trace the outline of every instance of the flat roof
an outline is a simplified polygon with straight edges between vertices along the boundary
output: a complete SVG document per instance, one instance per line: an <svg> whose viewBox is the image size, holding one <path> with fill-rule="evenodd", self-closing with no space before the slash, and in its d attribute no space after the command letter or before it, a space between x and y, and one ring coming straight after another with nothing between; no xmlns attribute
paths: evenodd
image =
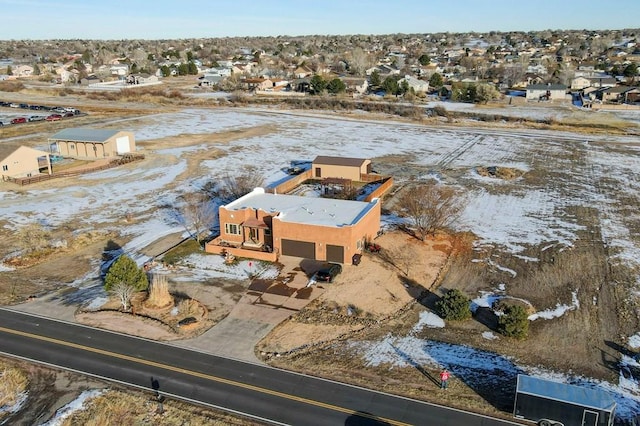
<svg viewBox="0 0 640 426"><path fill-rule="evenodd" d="M614 399L607 392L552 381L525 375L518 375L517 382L517 393L532 395L542 397L572 404L604 411L613 412L616 404Z"/></svg>
<svg viewBox="0 0 640 426"><path fill-rule="evenodd" d="M313 160L313 164L337 165L342 166L351 166L360 167L366 160L366 159L359 158L343 157L323 156L318 156Z"/></svg>
<svg viewBox="0 0 640 426"><path fill-rule="evenodd" d="M88 142L103 143L110 138L120 132L120 130L97 129L85 128L69 128L58 132L49 138L49 140L58 140L80 142Z"/></svg>
<svg viewBox="0 0 640 426"><path fill-rule="evenodd" d="M261 188L256 188L254 191L224 206L228 210L242 210L246 209L261 210L272 214L280 220L284 222L307 224L322 226L339 227L355 225L378 201L367 202L287 195L280 195L267 193Z"/></svg>

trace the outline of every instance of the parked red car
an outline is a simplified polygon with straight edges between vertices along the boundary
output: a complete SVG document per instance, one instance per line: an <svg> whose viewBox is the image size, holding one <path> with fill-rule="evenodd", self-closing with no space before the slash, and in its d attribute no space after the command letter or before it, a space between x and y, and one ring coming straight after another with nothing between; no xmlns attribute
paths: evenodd
<svg viewBox="0 0 640 426"><path fill-rule="evenodd" d="M57 121L62 119L62 115L58 114L51 114L45 118L45 120L50 121Z"/></svg>
<svg viewBox="0 0 640 426"><path fill-rule="evenodd" d="M18 117L11 120L11 124L27 123L27 118L23 117Z"/></svg>

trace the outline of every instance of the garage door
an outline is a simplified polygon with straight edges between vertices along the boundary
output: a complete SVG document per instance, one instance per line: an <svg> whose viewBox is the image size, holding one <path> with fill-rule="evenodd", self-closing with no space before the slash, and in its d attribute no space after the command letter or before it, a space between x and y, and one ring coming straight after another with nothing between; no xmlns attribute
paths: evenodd
<svg viewBox="0 0 640 426"><path fill-rule="evenodd" d="M117 154L129 153L131 151L129 137L127 136L124 136L116 138L116 148Z"/></svg>
<svg viewBox="0 0 640 426"><path fill-rule="evenodd" d="M342 246L331 245L327 245L327 261L341 263L345 262L344 261L344 247Z"/></svg>
<svg viewBox="0 0 640 426"><path fill-rule="evenodd" d="M285 255L305 258L310 259L315 259L315 243L310 242L282 239L282 254Z"/></svg>

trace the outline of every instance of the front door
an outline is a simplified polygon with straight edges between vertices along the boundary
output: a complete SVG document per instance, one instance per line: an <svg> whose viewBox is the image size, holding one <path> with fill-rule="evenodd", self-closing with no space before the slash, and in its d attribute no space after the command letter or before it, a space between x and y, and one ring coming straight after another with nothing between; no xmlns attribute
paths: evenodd
<svg viewBox="0 0 640 426"><path fill-rule="evenodd" d="M256 228L250 228L249 237L251 242L255 243L259 242L259 236L258 229Z"/></svg>
<svg viewBox="0 0 640 426"><path fill-rule="evenodd" d="M320 178L318 177L322 177L321 174L321 169L320 167L316 167L315 170L315 177Z"/></svg>
<svg viewBox="0 0 640 426"><path fill-rule="evenodd" d="M582 426L597 426L599 416L598 412L591 411L589 410L585 410L583 414L583 417Z"/></svg>

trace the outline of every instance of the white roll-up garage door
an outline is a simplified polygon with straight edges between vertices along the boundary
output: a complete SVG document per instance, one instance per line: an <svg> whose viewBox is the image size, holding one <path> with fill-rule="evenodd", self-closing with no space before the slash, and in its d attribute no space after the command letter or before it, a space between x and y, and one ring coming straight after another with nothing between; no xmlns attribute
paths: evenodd
<svg viewBox="0 0 640 426"><path fill-rule="evenodd" d="M130 145L129 136L124 136L116 138L116 146L117 154L121 154L130 152L131 150Z"/></svg>

